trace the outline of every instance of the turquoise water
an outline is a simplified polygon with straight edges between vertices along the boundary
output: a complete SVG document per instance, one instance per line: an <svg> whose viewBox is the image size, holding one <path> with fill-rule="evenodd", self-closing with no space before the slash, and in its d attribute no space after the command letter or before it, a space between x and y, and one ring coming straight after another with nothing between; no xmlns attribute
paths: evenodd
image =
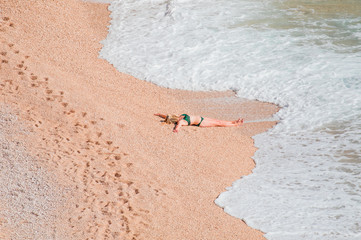
<svg viewBox="0 0 361 240"><path fill-rule="evenodd" d="M229 214L244 220L251 226L265 232L268 239L361 239L361 109L361 1L312 0L286 1L277 0L259 1L255 0L185 1L124 1L114 0L110 6L112 20L107 39L103 40L104 47L99 54L121 71L165 87L193 90L235 90L239 96L278 104L283 108L273 118L281 121L276 127L266 133L254 137L255 145L259 148L254 157L257 165L252 174L237 181L215 200Z"/></svg>

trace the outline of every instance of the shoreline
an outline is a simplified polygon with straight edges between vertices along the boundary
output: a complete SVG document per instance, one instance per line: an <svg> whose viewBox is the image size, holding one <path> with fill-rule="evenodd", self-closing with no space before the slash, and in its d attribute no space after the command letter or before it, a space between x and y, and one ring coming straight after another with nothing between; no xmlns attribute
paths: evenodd
<svg viewBox="0 0 361 240"><path fill-rule="evenodd" d="M59 229L63 228L70 239L120 239L264 239L261 232L250 228L242 220L231 217L213 202L220 193L235 180L252 172L255 164L251 158L256 150L251 137L272 127L276 122L249 123L240 128L185 128L178 134L173 134L170 126L164 126L152 114L156 112L178 113L187 112L219 118L232 118L237 115L245 116L247 120L267 118L279 109L276 105L254 101L227 102L221 101L210 103L209 99L234 97L231 92L195 92L165 89L116 71L107 61L97 58L101 46L100 41L105 38L110 18L106 3L87 3L77 0L71 0L32 4L1 0L0 20L2 32L1 63L2 103L11 107L28 127L30 134L21 138L28 152L52 176L60 188L69 190L66 206L57 205L63 216L48 216L58 222L53 236L58 237L62 234ZM1 210L4 199L0 199Z"/></svg>

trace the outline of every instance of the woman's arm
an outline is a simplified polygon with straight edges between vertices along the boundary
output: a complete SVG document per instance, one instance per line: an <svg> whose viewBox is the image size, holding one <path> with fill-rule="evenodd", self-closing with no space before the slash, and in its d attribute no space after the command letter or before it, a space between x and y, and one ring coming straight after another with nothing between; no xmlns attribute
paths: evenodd
<svg viewBox="0 0 361 240"><path fill-rule="evenodd" d="M188 125L188 122L182 118L184 118L184 116L180 116L176 125L173 131L174 132L176 133L179 132L179 131L182 125L183 126Z"/></svg>
<svg viewBox="0 0 361 240"><path fill-rule="evenodd" d="M163 114L157 113L153 115L158 116L162 118L166 119L167 116Z"/></svg>

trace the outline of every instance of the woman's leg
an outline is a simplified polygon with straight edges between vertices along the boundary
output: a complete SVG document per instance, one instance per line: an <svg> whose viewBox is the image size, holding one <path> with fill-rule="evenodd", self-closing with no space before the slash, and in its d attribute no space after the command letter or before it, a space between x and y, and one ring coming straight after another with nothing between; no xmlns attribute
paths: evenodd
<svg viewBox="0 0 361 240"><path fill-rule="evenodd" d="M235 121L228 121L215 119L207 118L205 117L200 126L201 127L227 127L238 126L242 124L243 123L243 119L239 119Z"/></svg>

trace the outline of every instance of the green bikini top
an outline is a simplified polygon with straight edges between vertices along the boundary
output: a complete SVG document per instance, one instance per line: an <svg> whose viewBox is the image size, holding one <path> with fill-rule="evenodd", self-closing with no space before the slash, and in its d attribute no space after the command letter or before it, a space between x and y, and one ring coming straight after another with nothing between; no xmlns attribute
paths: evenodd
<svg viewBox="0 0 361 240"><path fill-rule="evenodd" d="M187 121L189 126L190 124L191 126L190 116L186 114L184 114L180 115L185 117L183 119Z"/></svg>

